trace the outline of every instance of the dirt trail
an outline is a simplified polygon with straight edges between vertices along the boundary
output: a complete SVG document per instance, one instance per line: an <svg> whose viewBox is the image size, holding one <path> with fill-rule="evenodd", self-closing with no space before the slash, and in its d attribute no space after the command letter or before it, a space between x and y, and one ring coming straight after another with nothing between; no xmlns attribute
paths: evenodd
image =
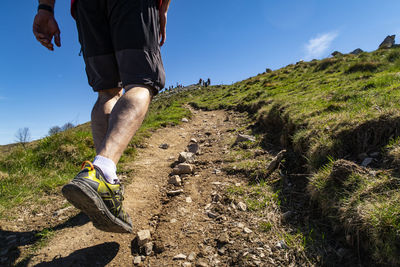
<svg viewBox="0 0 400 267"><path fill-rule="evenodd" d="M102 232L94 228L90 222L81 223L76 226L59 229L46 246L38 251L26 266L134 266L134 259L142 258L139 266L280 266L311 265L305 255L293 249L276 249L277 233L262 234L258 228L265 215L253 214L240 209L225 199L225 193L228 187L246 183L243 178L229 175L222 171L229 148L236 136L233 132L243 126L244 116L223 111L193 111L194 115L190 121L175 127L159 129L149 138L147 147L140 149L135 161L129 167L133 169L133 182L126 187L124 205L134 221L134 232L145 229L151 230L151 240L154 245L153 250L148 256L140 256L134 245L135 234L116 234ZM171 171L171 164L177 160L179 153L185 150L192 137L200 143L201 154L196 158L194 174L184 177L182 187L167 184ZM279 224L281 213L268 213L268 221ZM169 198L166 192L183 188L183 194ZM165 143L169 145L169 149L162 149L158 146ZM179 254L183 254L180 259L173 258Z"/></svg>
<svg viewBox="0 0 400 267"><path fill-rule="evenodd" d="M160 214L163 208L161 200L166 197L163 188L167 186L168 177L171 172L171 163L177 159L178 154L184 150L195 132L206 132L207 125L214 125L218 121L222 121L226 118L224 112L213 112L213 114L199 111L189 123L185 123L173 128L166 128L156 131L148 141L148 148L140 149L136 161L131 164L134 178L132 184L126 187L124 206L134 220L134 231L145 229L150 229L149 223L154 215ZM87 266L88 264L103 265L107 263L111 266L132 266L133 258L130 245L135 235L104 233L94 228L90 222L83 225L60 230L47 246L39 251L36 256L32 258L28 266L41 265L60 265ZM193 202L197 202L196 192L198 187L199 192L203 191L203 184L192 185L193 197ZM169 149L160 149L159 145L165 143L169 144ZM209 118L209 124L205 122Z"/></svg>

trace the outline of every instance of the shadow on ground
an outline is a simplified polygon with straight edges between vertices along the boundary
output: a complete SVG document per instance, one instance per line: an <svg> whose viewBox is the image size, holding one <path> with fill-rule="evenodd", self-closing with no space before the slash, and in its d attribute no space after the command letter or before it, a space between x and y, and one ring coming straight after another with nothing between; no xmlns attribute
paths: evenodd
<svg viewBox="0 0 400 267"><path fill-rule="evenodd" d="M89 222L89 218L83 213L80 213L75 216L70 218L66 221L56 226L38 231L17 232L7 231L0 230L0 265L10 266L14 265L15 261L20 257L21 253L20 249L17 247L30 245L34 245L42 240L47 236L41 233L46 230L46 232L52 232L68 228L77 226L81 226ZM27 258L22 264L18 264L18 266L25 266L24 262L29 261Z"/></svg>
<svg viewBox="0 0 400 267"><path fill-rule="evenodd" d="M115 242L107 242L102 244L82 249L76 251L65 257L54 258L51 262L45 262L35 265L37 267L47 267L56 266L60 267L67 266L72 266L76 267L81 266L105 266L113 260L117 254L119 250L120 245Z"/></svg>

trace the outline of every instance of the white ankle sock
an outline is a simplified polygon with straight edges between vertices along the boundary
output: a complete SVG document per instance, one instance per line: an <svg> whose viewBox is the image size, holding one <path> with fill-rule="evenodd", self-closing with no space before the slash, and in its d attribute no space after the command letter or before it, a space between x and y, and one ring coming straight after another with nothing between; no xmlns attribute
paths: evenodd
<svg viewBox="0 0 400 267"><path fill-rule="evenodd" d="M93 165L98 166L96 167L100 168L104 175L104 177L107 181L109 183L114 184L119 183L119 179L116 174L116 166L114 162L110 159L99 155L97 155L93 161Z"/></svg>

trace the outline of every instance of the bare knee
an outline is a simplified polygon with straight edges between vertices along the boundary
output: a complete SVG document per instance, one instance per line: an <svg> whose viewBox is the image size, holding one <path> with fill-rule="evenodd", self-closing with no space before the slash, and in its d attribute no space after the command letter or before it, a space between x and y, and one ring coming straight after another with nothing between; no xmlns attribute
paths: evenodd
<svg viewBox="0 0 400 267"><path fill-rule="evenodd" d="M112 89L108 89L99 91L98 94L98 98L96 103L95 106L96 107L102 110L106 114L110 114L114 106L118 100L122 95L122 91L123 92L121 88L114 88Z"/></svg>

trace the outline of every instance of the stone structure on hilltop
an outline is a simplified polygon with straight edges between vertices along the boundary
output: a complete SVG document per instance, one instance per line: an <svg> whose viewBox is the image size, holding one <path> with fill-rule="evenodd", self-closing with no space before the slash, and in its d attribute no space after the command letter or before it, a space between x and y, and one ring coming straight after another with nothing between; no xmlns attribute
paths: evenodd
<svg viewBox="0 0 400 267"><path fill-rule="evenodd" d="M386 37L383 42L379 45L379 49L387 49L392 48L395 44L395 35L390 35Z"/></svg>
<svg viewBox="0 0 400 267"><path fill-rule="evenodd" d="M362 49L358 48L356 49L349 54L358 55L364 52Z"/></svg>
<svg viewBox="0 0 400 267"><path fill-rule="evenodd" d="M338 51L334 51L331 55L334 57L338 56L342 56L343 54L342 53Z"/></svg>

